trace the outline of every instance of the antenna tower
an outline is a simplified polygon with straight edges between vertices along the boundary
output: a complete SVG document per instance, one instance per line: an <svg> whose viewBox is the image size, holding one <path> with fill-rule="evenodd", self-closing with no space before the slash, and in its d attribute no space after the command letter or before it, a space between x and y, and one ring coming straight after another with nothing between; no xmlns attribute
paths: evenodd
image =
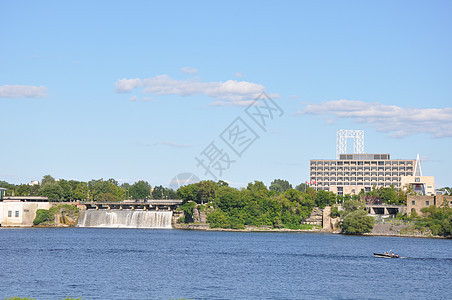
<svg viewBox="0 0 452 300"><path fill-rule="evenodd" d="M338 130L337 133L337 139L336 158L339 159L339 155L342 154L346 154L347 152L347 139L349 138L353 138L354 142L354 154L363 154L364 152L364 130Z"/></svg>

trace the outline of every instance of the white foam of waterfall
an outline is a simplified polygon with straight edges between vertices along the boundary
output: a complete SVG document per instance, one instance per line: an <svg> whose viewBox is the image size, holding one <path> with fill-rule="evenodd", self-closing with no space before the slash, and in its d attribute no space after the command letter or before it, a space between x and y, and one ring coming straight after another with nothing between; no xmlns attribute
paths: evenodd
<svg viewBox="0 0 452 300"><path fill-rule="evenodd" d="M171 228L172 211L155 211L133 210L81 210L77 226L80 227L95 227L118 228Z"/></svg>

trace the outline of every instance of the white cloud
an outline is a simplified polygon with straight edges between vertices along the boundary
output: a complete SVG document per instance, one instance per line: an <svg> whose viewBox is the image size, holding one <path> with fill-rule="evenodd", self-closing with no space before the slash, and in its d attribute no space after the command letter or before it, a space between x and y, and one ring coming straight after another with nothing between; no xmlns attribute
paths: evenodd
<svg viewBox="0 0 452 300"><path fill-rule="evenodd" d="M115 84L116 90L116 92L120 93L127 92L142 86L142 84L141 79L137 78L135 79L123 79L117 80Z"/></svg>
<svg viewBox="0 0 452 300"><path fill-rule="evenodd" d="M196 79L184 80L177 80L173 79L167 75L159 75L155 77L143 79L138 78L132 79L120 79L115 82L116 92L121 93L128 92L140 88L145 93L161 95L177 95L182 96L205 95L218 100L215 105L243 105L243 101L249 101L253 100L261 93L265 90L264 86L255 83L244 81L229 80L222 82L203 82Z"/></svg>
<svg viewBox="0 0 452 300"><path fill-rule="evenodd" d="M195 68L190 67L186 66L186 67L181 68L181 71L187 74L191 74L189 75L195 74L199 71Z"/></svg>
<svg viewBox="0 0 452 300"><path fill-rule="evenodd" d="M15 85L2 85L4 86L0 86L0 98L41 98L46 96L47 92L47 88L44 86L35 86Z"/></svg>
<svg viewBox="0 0 452 300"><path fill-rule="evenodd" d="M370 103L362 101L342 100L324 102L319 104L307 104L303 110L296 113L299 114L326 115L330 120L346 118L362 124L367 124L370 126L375 127L378 131L390 133L390 136L398 138L421 133L428 134L436 138L452 137L452 108L448 107L439 109L435 108L429 108L425 109L419 108L405 108L393 105L384 105L378 102Z"/></svg>

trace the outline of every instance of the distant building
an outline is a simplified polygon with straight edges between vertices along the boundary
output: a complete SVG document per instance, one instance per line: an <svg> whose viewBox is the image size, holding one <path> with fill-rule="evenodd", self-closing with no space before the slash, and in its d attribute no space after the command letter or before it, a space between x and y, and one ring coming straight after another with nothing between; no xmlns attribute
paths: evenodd
<svg viewBox="0 0 452 300"><path fill-rule="evenodd" d="M27 185L32 186L39 185L40 184L38 180L34 180L32 181Z"/></svg>
<svg viewBox="0 0 452 300"><path fill-rule="evenodd" d="M435 195L435 190L434 177L432 176L402 176L401 179L401 185L403 190L408 190L409 188L418 195L427 196Z"/></svg>
<svg viewBox="0 0 452 300"><path fill-rule="evenodd" d="M433 176L422 176L421 163L418 153L415 168L413 176L401 176L401 183L402 189L406 191L410 189L418 195L426 196L427 195L435 195L435 191L434 178Z"/></svg>
<svg viewBox="0 0 452 300"><path fill-rule="evenodd" d="M33 197L30 196L26 197L4 197L0 203L0 225L3 227L30 227L33 225L33 221L36 215L36 211L39 209L48 209L53 205L49 201L47 197Z"/></svg>
<svg viewBox="0 0 452 300"><path fill-rule="evenodd" d="M422 209L433 205L439 207L452 207L452 196L436 195L427 196L415 195L407 195L407 215L411 215L415 210L418 215L422 215Z"/></svg>
<svg viewBox="0 0 452 300"><path fill-rule="evenodd" d="M390 154L339 154L339 159L329 160L322 159L314 160L310 160L310 179L311 185L314 189L319 190L331 191L339 195L352 194L358 194L362 189L370 192L373 186L380 187L388 187L393 186L397 188L402 188L402 176L413 176L415 172L416 159L390 159Z"/></svg>
<svg viewBox="0 0 452 300"><path fill-rule="evenodd" d="M0 188L0 201L2 201L4 197L5 193L7 189L5 188Z"/></svg>

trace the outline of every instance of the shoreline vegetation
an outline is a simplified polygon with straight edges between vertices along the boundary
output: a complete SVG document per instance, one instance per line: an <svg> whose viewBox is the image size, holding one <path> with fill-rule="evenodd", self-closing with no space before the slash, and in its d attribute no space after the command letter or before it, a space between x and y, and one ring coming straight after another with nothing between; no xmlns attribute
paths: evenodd
<svg viewBox="0 0 452 300"><path fill-rule="evenodd" d="M212 228L207 229L195 228L179 228L175 227L174 229L185 230L213 231L222 232L232 232L255 233L313 233L336 234L341 234L341 231L326 231L318 229L307 230L297 229L238 229L218 228L210 229ZM450 239L450 237L435 236L431 235L413 234L403 234L391 233L387 234L383 233L377 233L371 232L369 233L363 233L362 236L379 236L398 237L421 238L446 239Z"/></svg>
<svg viewBox="0 0 452 300"><path fill-rule="evenodd" d="M267 188L262 181L255 181L248 184L246 188L234 188L224 181L203 181L179 187L176 191L162 186L153 187L145 181L139 181L132 184L125 183L120 185L115 179L100 179L87 182L56 180L51 175L45 175L39 185L14 185L0 180L0 187L6 188L6 196L47 196L50 200L62 203L47 210L38 210L34 222L35 227L72 227L77 224L78 212L77 207L66 202L98 201L103 202L118 202L128 199L182 199L184 204L175 212L179 218L173 220L173 227L180 229L250 232L328 232L355 235L369 235L431 237L452 237L452 208L431 206L422 210L422 217L415 212L410 215L398 215L391 219L392 224L381 224L365 211L365 203L377 204L406 205L407 195L414 192L409 190L404 191L391 187L375 187L369 192L362 190L356 195L339 195L323 190L316 191L304 182L294 187L286 180L276 179ZM445 188L446 194L451 192L451 188Z"/></svg>

